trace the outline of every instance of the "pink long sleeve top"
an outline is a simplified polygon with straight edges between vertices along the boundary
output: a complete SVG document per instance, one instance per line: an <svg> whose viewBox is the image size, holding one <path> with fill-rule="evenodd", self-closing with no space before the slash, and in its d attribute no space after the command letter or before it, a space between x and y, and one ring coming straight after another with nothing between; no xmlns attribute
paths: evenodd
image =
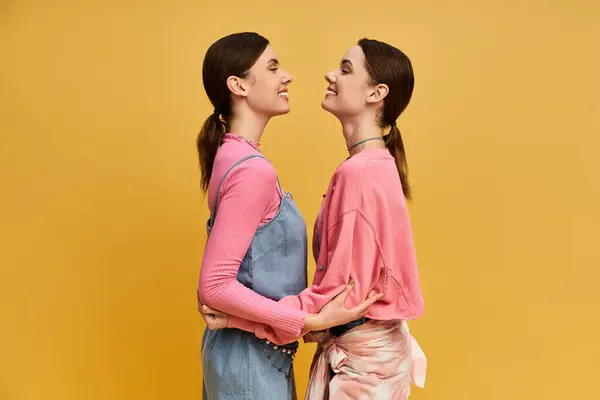
<svg viewBox="0 0 600 400"><path fill-rule="evenodd" d="M198 300L204 304L232 315L250 319L269 326L287 337L299 335L303 326L306 311L263 297L240 283L237 279L238 270L255 234L257 228L275 216L280 205L281 198L275 169L266 159L254 157L236 166L226 177L220 189L217 213L210 236L207 241L203 258L198 287ZM208 204L212 211L217 190L225 174L234 164L247 155L259 153L258 149L238 136L228 133L216 155L208 191Z"/></svg>
<svg viewBox="0 0 600 400"><path fill-rule="evenodd" d="M313 252L317 266L312 285L297 296L287 296L278 303L315 314L339 292L340 288L353 279L356 285L346 301L347 308L358 305L373 288L385 296L371 307L365 316L378 320L411 320L421 316L424 307L409 214L394 159L386 149L365 149L347 160L338 167L331 180L315 224L313 242ZM279 327L262 323L252 315L231 314L228 326L255 333L259 338L266 338L276 343L286 343L294 340L305 332L293 337Z"/></svg>

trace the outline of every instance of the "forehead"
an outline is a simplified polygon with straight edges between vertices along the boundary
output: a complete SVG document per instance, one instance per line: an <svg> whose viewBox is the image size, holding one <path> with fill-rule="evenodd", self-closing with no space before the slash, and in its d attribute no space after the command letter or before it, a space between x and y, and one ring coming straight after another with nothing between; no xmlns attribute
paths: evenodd
<svg viewBox="0 0 600 400"><path fill-rule="evenodd" d="M353 46L344 54L343 59L345 59L350 60L353 64L354 66L358 66L364 64L364 62L365 58L364 53L361 47L357 45L356 45L354 46Z"/></svg>
<svg viewBox="0 0 600 400"><path fill-rule="evenodd" d="M271 45L268 45L257 61L256 64L265 64L269 62L270 60L274 59L278 60L277 54Z"/></svg>

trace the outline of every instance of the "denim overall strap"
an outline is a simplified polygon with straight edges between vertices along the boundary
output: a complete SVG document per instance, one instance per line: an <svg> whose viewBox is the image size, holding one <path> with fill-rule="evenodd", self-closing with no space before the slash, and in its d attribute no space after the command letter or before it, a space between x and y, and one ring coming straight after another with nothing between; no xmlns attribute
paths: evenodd
<svg viewBox="0 0 600 400"><path fill-rule="evenodd" d="M265 160L270 163L268 159L262 155L258 154L251 154L244 157L238 161L232 166L226 172L220 182L216 192L215 198L213 203L213 207L211 207L210 221L213 222L216 216L218 205L219 194L222 186L226 178L231 171L236 167L245 161L249 159L257 157ZM277 181L279 189L280 194L282 197L284 193L279 180L277 176Z"/></svg>

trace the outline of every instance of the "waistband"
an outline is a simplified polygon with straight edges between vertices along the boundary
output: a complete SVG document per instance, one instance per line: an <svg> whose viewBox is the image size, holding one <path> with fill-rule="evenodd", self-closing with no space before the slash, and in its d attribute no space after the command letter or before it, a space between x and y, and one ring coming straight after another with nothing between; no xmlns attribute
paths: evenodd
<svg viewBox="0 0 600 400"><path fill-rule="evenodd" d="M365 323L369 321L370 319L366 317L360 317L358 319L345 324L332 327L329 331L330 331L331 335L336 336L340 336L352 329Z"/></svg>

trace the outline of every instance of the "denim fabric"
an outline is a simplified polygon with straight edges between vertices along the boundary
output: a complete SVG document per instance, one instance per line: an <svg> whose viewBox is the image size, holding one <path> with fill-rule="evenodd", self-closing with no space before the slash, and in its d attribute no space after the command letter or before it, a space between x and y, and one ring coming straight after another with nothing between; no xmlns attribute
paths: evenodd
<svg viewBox="0 0 600 400"><path fill-rule="evenodd" d="M259 340L253 334L236 329L223 329L212 331L206 327L202 341L203 400L286 400L296 399L291 357ZM296 295L307 287L307 248L306 225L290 194L282 192L282 199L278 214L267 223L259 227L241 264L237 278L239 282L263 296L277 300L289 295ZM207 225L209 236L217 210L214 206ZM244 161L253 157L263 157L259 155L250 155L237 162L225 175L220 185L231 170ZM285 374L292 375L289 379ZM214 204L218 203L218 196Z"/></svg>

